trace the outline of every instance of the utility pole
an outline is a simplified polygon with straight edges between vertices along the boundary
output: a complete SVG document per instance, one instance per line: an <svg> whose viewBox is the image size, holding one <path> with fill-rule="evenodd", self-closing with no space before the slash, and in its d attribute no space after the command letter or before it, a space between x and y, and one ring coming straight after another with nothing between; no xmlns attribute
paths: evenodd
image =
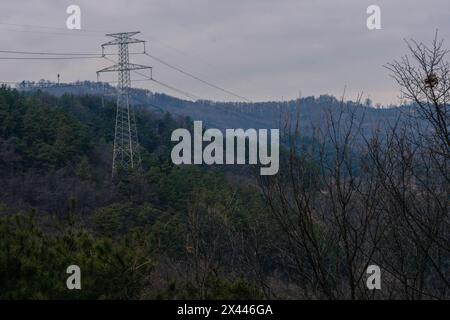
<svg viewBox="0 0 450 320"><path fill-rule="evenodd" d="M117 101L115 127L112 168L112 177L122 168L125 172L130 169L139 169L141 162L139 147L138 136L134 109L130 102L130 96L129 98L131 84L130 71L134 70L149 69L153 69L148 66L129 63L129 44L143 44L145 53L145 41L133 38L138 32L125 32L121 33L106 34L106 36L114 38L114 39L102 45L102 49L103 57L105 57L105 47L110 46L118 46L118 62L112 66L97 71L97 77L100 73L107 72L118 72Z"/></svg>

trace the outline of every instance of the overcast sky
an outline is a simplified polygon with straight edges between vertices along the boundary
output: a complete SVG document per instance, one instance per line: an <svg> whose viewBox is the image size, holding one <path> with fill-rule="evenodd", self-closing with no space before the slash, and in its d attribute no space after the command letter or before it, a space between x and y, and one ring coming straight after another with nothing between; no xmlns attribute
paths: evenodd
<svg viewBox="0 0 450 320"><path fill-rule="evenodd" d="M109 40L104 36L104 32L142 31L141 38L148 41L147 49L151 54L190 71L201 77L254 101L276 100L296 98L301 90L303 96L327 94L340 96L345 86L348 99L355 98L358 92L363 92L375 102L386 104L398 102L398 89L383 65L407 52L403 39L412 37L418 40L429 42L437 28L450 48L450 0L371 0L118 0L26 0L0 0L0 50L94 53L101 52L100 45ZM60 61L0 60L0 81L38 80L42 78L54 80L59 72L64 82L96 78L95 71L111 64L103 59ZM133 62L152 65L155 78L190 92L203 99L220 100L235 100L233 97L199 83L144 56L132 56ZM366 26L366 8L373 3L381 7L382 30L368 30ZM66 8L74 3L81 7L81 31L69 31L65 27L67 17ZM134 86L172 93L147 82L135 82ZM113 80L113 74L104 79ZM2 57L18 55L1 54Z"/></svg>

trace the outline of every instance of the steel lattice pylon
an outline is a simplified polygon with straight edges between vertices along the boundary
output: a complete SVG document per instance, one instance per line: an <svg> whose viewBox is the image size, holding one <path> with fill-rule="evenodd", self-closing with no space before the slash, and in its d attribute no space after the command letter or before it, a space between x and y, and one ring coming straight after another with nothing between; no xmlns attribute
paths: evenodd
<svg viewBox="0 0 450 320"><path fill-rule="evenodd" d="M104 50L106 46L118 46L118 63L114 65L98 71L97 74L104 72L118 72L117 101L115 127L114 146L113 151L112 172L113 178L119 169L126 169L123 171L128 171L128 169L139 169L141 162L137 129L134 108L130 103L130 98L129 96L131 84L130 72L133 70L148 69L152 67L141 65L133 64L129 62L129 44L143 43L145 53L145 41L131 38L140 32L127 32L122 33L107 34L106 36L113 37L114 39L102 45L103 55L104 57Z"/></svg>

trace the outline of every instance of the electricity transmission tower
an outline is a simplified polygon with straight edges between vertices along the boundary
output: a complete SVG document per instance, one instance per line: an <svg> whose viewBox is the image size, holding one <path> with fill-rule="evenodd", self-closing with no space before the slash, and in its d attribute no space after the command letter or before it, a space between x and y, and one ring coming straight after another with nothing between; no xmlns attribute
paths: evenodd
<svg viewBox="0 0 450 320"><path fill-rule="evenodd" d="M145 41L133 38L138 32L125 32L123 33L115 33L105 35L114 38L114 39L102 45L102 49L103 57L105 57L105 47L110 46L118 46L118 62L110 67L97 71L97 77L100 73L107 72L118 72L117 100L115 126L114 146L113 150L112 175L114 177L118 170L124 169L125 173L129 169L139 169L141 163L136 122L134 109L130 102L130 91L131 83L130 72L134 70L149 69L153 69L148 66L129 63L129 44L143 44L145 54Z"/></svg>

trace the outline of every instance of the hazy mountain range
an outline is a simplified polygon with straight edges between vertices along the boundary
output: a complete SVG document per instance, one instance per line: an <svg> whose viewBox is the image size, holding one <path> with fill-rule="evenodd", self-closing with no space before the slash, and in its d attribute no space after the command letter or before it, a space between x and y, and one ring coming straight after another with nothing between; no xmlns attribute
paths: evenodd
<svg viewBox="0 0 450 320"><path fill-rule="evenodd" d="M363 131L367 134L379 127L383 128L387 125L395 122L401 114L401 110L410 106L382 108L372 106L370 102L358 103L350 101L342 102L335 97L328 95L322 95L318 97L309 97L281 102L275 101L249 103L245 102L240 103L234 102L218 102L203 100L192 101L180 99L166 94L156 93L142 89L132 89L132 103L138 107L149 108L157 112L168 112L175 116L188 117L192 120L202 120L206 126L220 129L233 128L281 128L286 125L288 118L294 119L300 114L301 132L307 135L311 135L314 129L325 125L328 112L338 110L342 106L356 110L357 116L363 118ZM56 84L42 81L38 84L23 83L17 86L20 91L33 91L42 90L58 96L68 93L78 95L91 94L103 96L105 100L115 99L115 88L107 84L86 81L68 84Z"/></svg>

